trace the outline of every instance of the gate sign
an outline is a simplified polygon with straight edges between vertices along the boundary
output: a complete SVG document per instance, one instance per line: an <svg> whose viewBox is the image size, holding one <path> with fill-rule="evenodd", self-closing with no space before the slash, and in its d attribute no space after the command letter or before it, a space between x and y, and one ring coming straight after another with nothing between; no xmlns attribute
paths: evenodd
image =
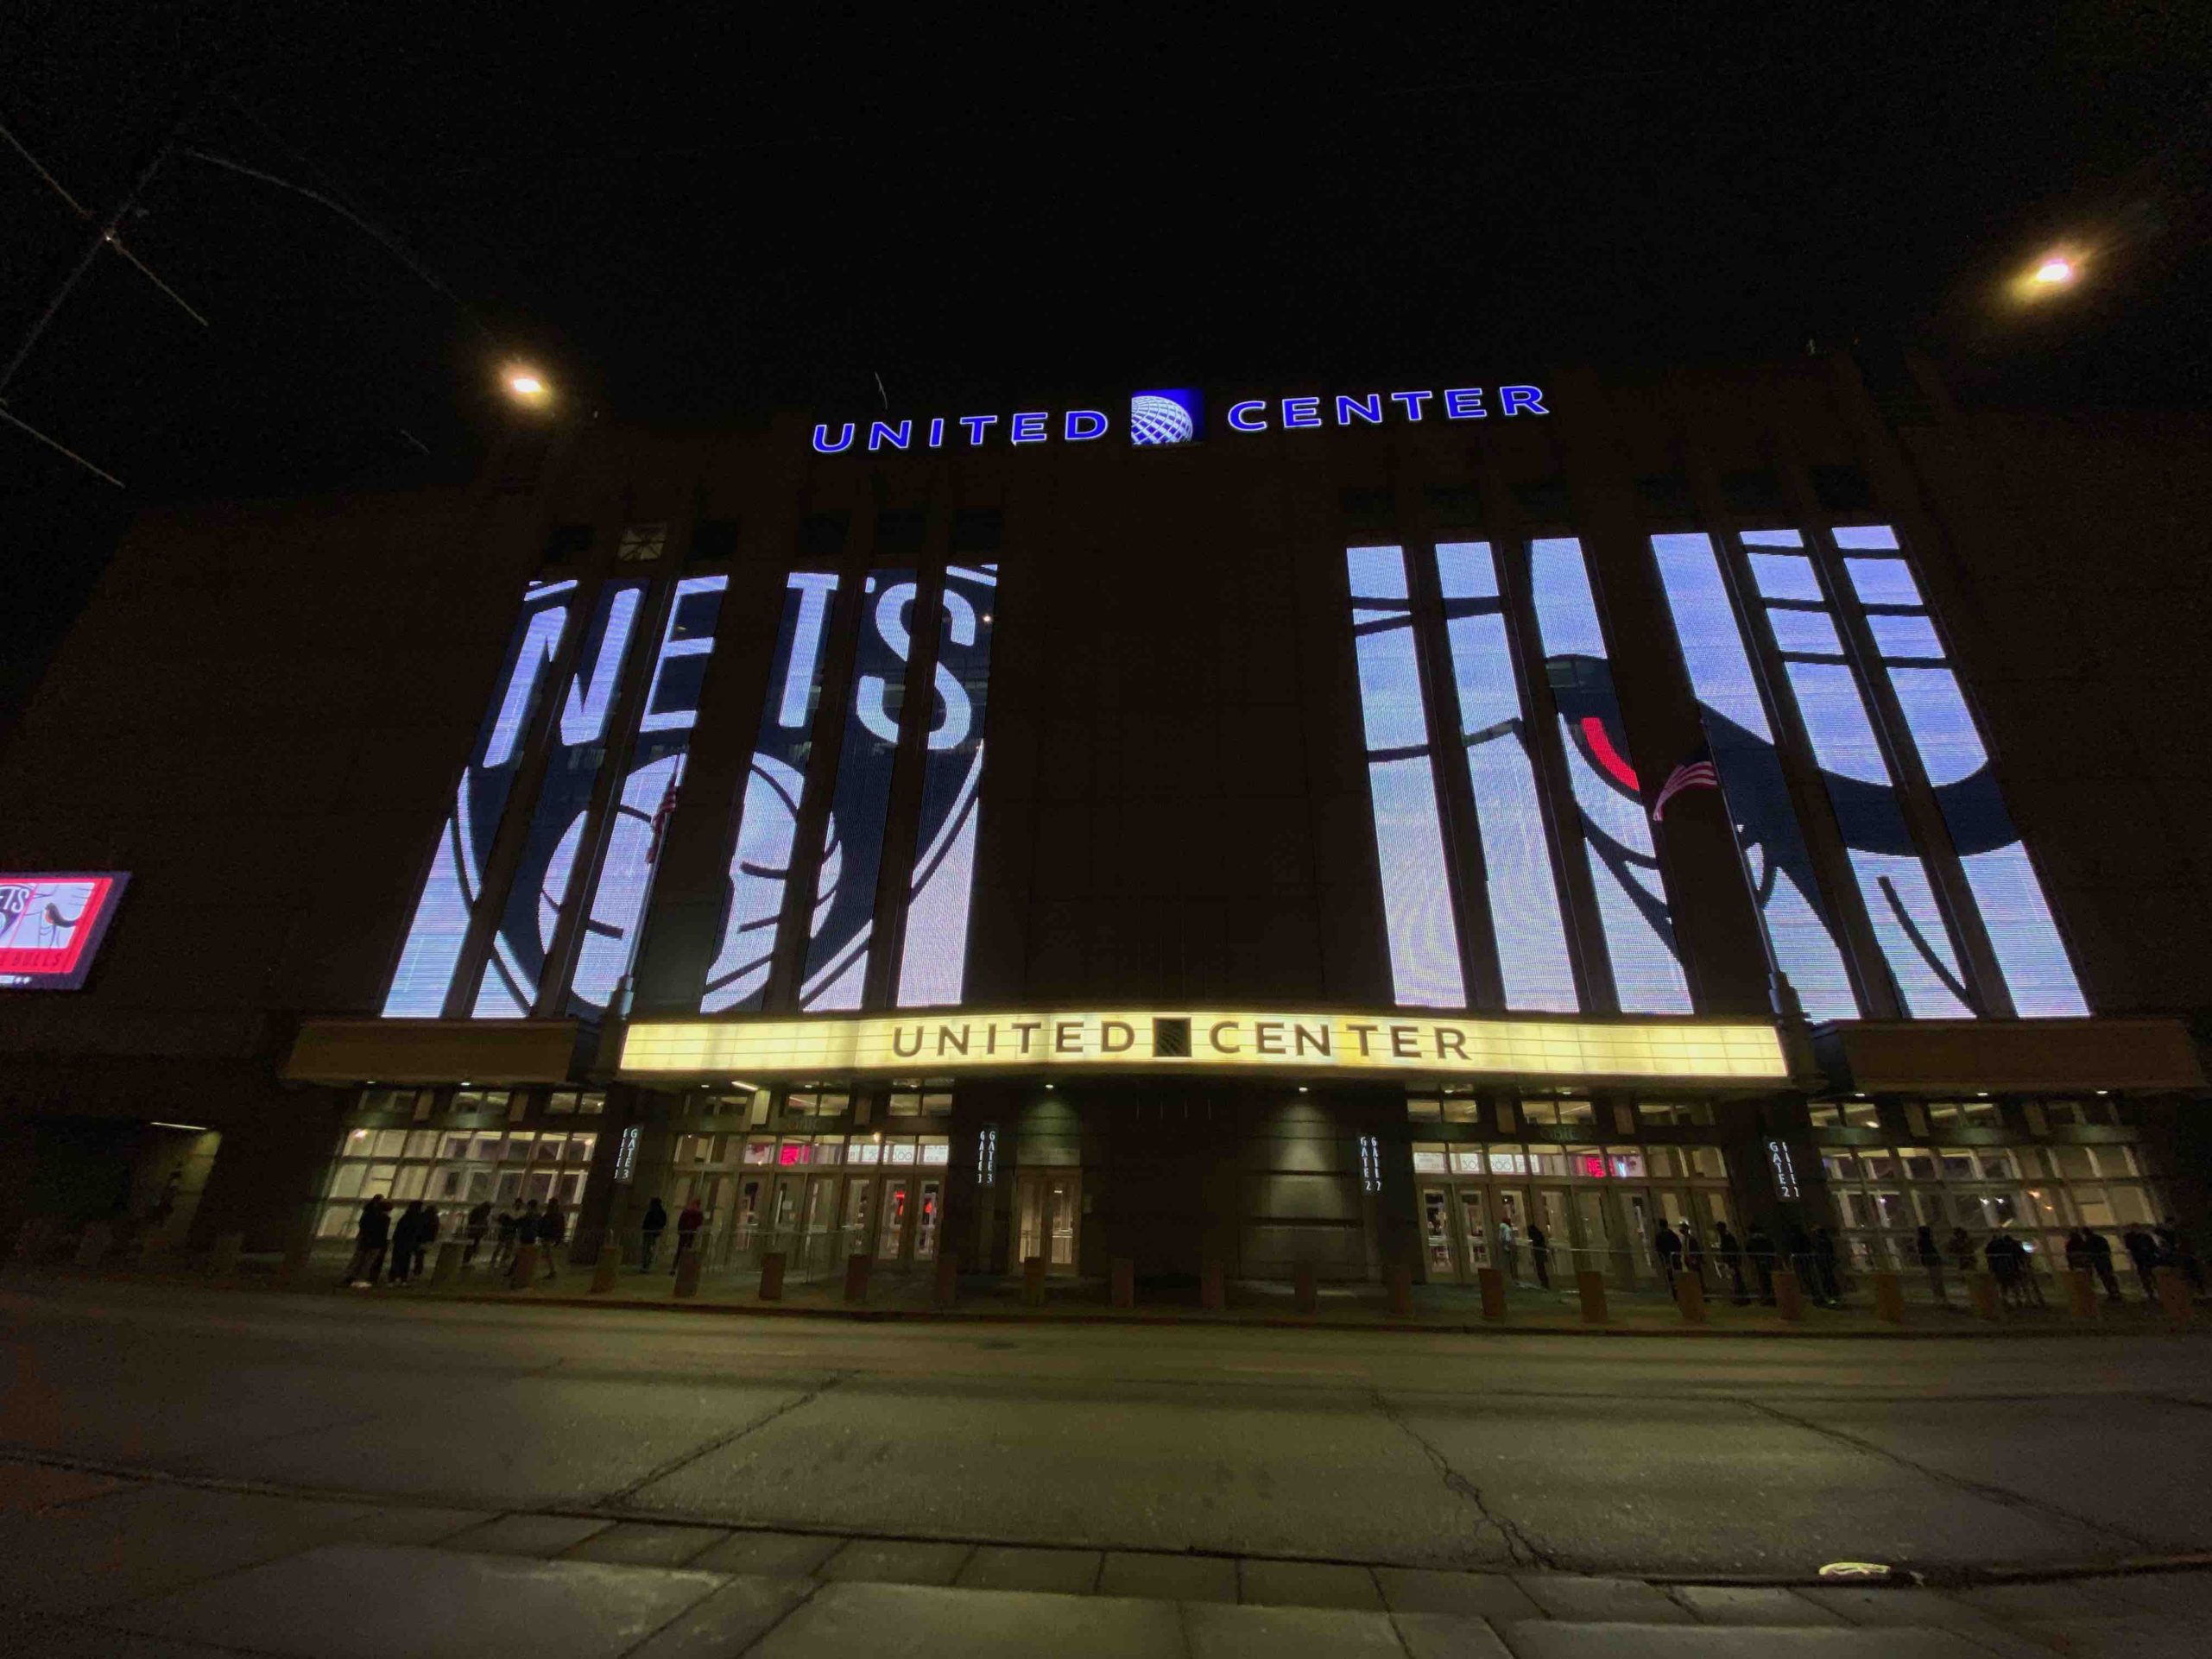
<svg viewBox="0 0 2212 1659"><path fill-rule="evenodd" d="M129 876L124 873L28 874L0 873L0 989L74 990L82 986Z"/></svg>

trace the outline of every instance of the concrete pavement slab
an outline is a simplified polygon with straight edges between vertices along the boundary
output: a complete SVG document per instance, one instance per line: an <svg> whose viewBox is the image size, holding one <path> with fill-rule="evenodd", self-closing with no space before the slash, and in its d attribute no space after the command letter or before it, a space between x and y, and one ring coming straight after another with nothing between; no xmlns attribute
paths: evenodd
<svg viewBox="0 0 2212 1659"><path fill-rule="evenodd" d="M142 1636L73 1621L65 1624L41 1623L35 1626L19 1626L0 1619L0 1650L13 1659L237 1659L239 1649L181 1642L174 1637Z"/></svg>
<svg viewBox="0 0 2212 1659"><path fill-rule="evenodd" d="M2016 1631L1937 1592L1914 1585L1887 1587L1804 1586L1796 1593L1805 1599L1835 1612L1855 1626L1880 1629L1915 1626L1952 1631L1974 1641L1987 1651L2008 1659L2048 1659L2048 1650L2038 1643L2031 1643Z"/></svg>
<svg viewBox="0 0 2212 1659"><path fill-rule="evenodd" d="M294 1556L107 1612L102 1620L139 1633L214 1643L249 1641L256 1651L312 1659L480 1659L484 1653L527 1651L535 1659L610 1659L626 1652L726 1582L715 1574L471 1554L418 1546L324 1545Z"/></svg>
<svg viewBox="0 0 2212 1659"><path fill-rule="evenodd" d="M974 1549L966 1543L878 1539L854 1539L822 1563L817 1575L830 1581L856 1581L949 1586Z"/></svg>
<svg viewBox="0 0 2212 1659"><path fill-rule="evenodd" d="M1232 1606L1191 1602L1182 1606L1184 1630L1191 1659L1403 1659L1404 1650L1388 1618L1377 1613L1332 1608L1278 1606Z"/></svg>
<svg viewBox="0 0 2212 1659"><path fill-rule="evenodd" d="M810 1575L848 1542L841 1536L741 1530L706 1549L687 1564L694 1569L775 1577L803 1578Z"/></svg>
<svg viewBox="0 0 2212 1659"><path fill-rule="evenodd" d="M1239 1561L1239 1600L1248 1605L1342 1608L1380 1612L1385 1605L1371 1571L1363 1566L1246 1559Z"/></svg>
<svg viewBox="0 0 2212 1659"><path fill-rule="evenodd" d="M1100 1594L1166 1600L1235 1603L1238 1598L1238 1578L1236 1561L1228 1558L1134 1551L1107 1551L1097 1584Z"/></svg>
<svg viewBox="0 0 2212 1659"><path fill-rule="evenodd" d="M814 1593L818 1587L811 1580L736 1577L683 1612L624 1659L726 1659L744 1651Z"/></svg>
<svg viewBox="0 0 2212 1659"><path fill-rule="evenodd" d="M491 1511L395 1504L377 1506L331 1535L328 1542L436 1544L495 1518Z"/></svg>
<svg viewBox="0 0 2212 1659"><path fill-rule="evenodd" d="M298 1550L331 1535L369 1512L363 1506L152 1485L32 1515L0 1517L0 1605L26 1613L70 1614L155 1593Z"/></svg>
<svg viewBox="0 0 2212 1659"><path fill-rule="evenodd" d="M2160 1615L2140 1614L2130 1617L2053 1619L2019 1626L2040 1653L2057 1652L2071 1659L2201 1659L2208 1646L2205 1631L2196 1621Z"/></svg>
<svg viewBox="0 0 2212 1659"><path fill-rule="evenodd" d="M1918 1627L1855 1628L1721 1626L1543 1621L1508 1623L1500 1632L1515 1659L1989 1659L1989 1651L1955 1631Z"/></svg>
<svg viewBox="0 0 2212 1659"><path fill-rule="evenodd" d="M1374 1569L1387 1606L1393 1612L1498 1618L1543 1617L1541 1610L1508 1574L1386 1568Z"/></svg>
<svg viewBox="0 0 2212 1659"><path fill-rule="evenodd" d="M590 1536L561 1553L561 1558L620 1564L669 1567L684 1567L707 1549L730 1536L726 1530L708 1527L623 1522Z"/></svg>
<svg viewBox="0 0 2212 1659"><path fill-rule="evenodd" d="M1185 1651L1177 1607L1164 1603L1008 1592L968 1591L929 1586L838 1582L825 1586L747 1652L747 1659L840 1659L863 1652L872 1659L1033 1659L1042 1653L1069 1659L1180 1659Z"/></svg>
<svg viewBox="0 0 2212 1659"><path fill-rule="evenodd" d="M0 1515L27 1514L80 1502L126 1489L130 1483L101 1475L49 1466L16 1462L0 1462Z"/></svg>
<svg viewBox="0 0 2212 1659"><path fill-rule="evenodd" d="M997 1546L979 1547L961 1568L954 1582L961 1587L1027 1591L1075 1595L1090 1594L1097 1586L1103 1555L1097 1551Z"/></svg>
<svg viewBox="0 0 2212 1659"><path fill-rule="evenodd" d="M1402 1612L1392 1614L1392 1621L1411 1659L1513 1659L1510 1651L1488 1622L1480 1618L1433 1613Z"/></svg>
<svg viewBox="0 0 2212 1659"><path fill-rule="evenodd" d="M1701 1623L1717 1624L1747 1624L1776 1627L1796 1625L1844 1625L1849 1622L1834 1611L1804 1599L1786 1587L1694 1585L1668 1586L1670 1597L1689 1609Z"/></svg>
<svg viewBox="0 0 2212 1659"><path fill-rule="evenodd" d="M1568 1574L1533 1574L1516 1575L1515 1582L1552 1618L1583 1621L1631 1621L1645 1624L1691 1623L1691 1614L1661 1591L1641 1580Z"/></svg>
<svg viewBox="0 0 2212 1659"><path fill-rule="evenodd" d="M586 1539L610 1529L611 1523L594 1517L537 1514L507 1514L442 1540L442 1548L453 1550L528 1557L548 1558L560 1555Z"/></svg>
<svg viewBox="0 0 2212 1659"><path fill-rule="evenodd" d="M2122 1574L2100 1580L2101 1589L2141 1611L2212 1619L2212 1571Z"/></svg>
<svg viewBox="0 0 2212 1659"><path fill-rule="evenodd" d="M2022 1582L1969 1586L1948 1593L1954 1601L2005 1623L2016 1624L2045 1619L2126 1616L2145 1611L2101 1579L2066 1579L2036 1582Z"/></svg>

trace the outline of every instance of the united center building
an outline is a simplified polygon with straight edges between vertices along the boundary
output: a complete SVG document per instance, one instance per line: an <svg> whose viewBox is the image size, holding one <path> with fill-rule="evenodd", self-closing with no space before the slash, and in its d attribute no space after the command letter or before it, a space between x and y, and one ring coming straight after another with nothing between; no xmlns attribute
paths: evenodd
<svg viewBox="0 0 2212 1659"><path fill-rule="evenodd" d="M515 432L471 488L164 513L133 532L0 762L16 988L0 991L6 1215L138 1216L177 1239L341 1250L372 1194L462 1209L561 1196L582 1255L635 1232L648 1200L704 1206L710 1271L742 1272L772 1249L812 1272L865 1253L888 1272L956 1254L964 1268L1192 1280L1210 1263L1233 1277L1467 1278L1529 1227L1623 1284L1649 1278L1656 1225L1830 1225L1859 1263L1900 1262L1917 1227L2019 1232L2035 1248L2188 1210L2204 1075L2185 1018L2209 999L2178 941L2207 916L2204 871L2101 867L2095 789L2091 728L2026 659L2074 646L2016 626L2040 555L1986 487L1994 429L1920 388L1872 393L1852 362L1829 358L1627 387L1577 375L1378 388L1172 388L995 412L832 413L709 436L560 424Z"/></svg>

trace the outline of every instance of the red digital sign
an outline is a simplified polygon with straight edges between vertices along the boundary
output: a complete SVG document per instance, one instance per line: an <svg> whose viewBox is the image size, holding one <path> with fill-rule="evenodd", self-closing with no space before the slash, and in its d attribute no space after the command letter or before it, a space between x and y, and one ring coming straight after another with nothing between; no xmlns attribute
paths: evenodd
<svg viewBox="0 0 2212 1659"><path fill-rule="evenodd" d="M0 873L0 989L76 989L82 986L128 880L125 872L39 874Z"/></svg>

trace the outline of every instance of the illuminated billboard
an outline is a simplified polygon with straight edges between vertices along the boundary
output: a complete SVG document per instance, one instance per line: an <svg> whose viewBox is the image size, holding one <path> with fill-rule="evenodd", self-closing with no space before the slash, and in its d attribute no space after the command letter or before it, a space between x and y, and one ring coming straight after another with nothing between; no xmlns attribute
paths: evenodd
<svg viewBox="0 0 2212 1659"><path fill-rule="evenodd" d="M0 874L0 989L74 990L82 987L129 877L124 872Z"/></svg>

